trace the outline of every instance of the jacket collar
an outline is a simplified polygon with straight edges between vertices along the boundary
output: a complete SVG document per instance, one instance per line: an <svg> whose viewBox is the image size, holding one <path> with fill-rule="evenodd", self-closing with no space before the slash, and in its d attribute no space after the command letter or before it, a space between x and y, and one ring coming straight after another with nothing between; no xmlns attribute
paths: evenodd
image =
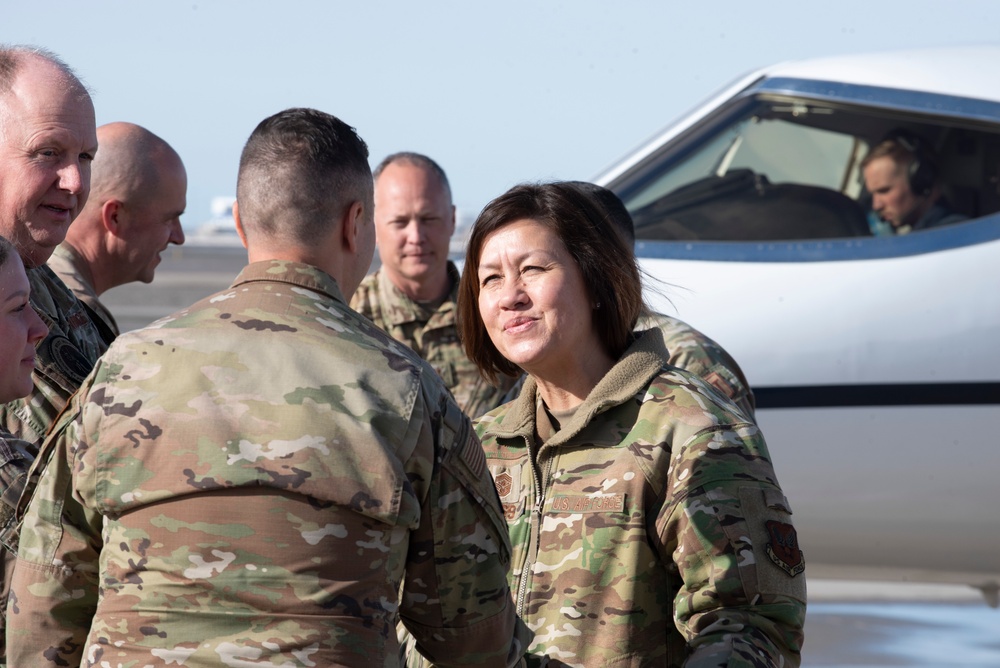
<svg viewBox="0 0 1000 668"><path fill-rule="evenodd" d="M460 273L454 263L449 260L446 266L449 281L451 286L443 304L433 310L422 304L413 300L397 287L396 287L380 267L378 271L378 302L383 321L390 326L396 326L411 322L427 323L430 330L439 325L438 320L442 320L443 324L452 324L454 319L452 313L455 309Z"/></svg>
<svg viewBox="0 0 1000 668"><path fill-rule="evenodd" d="M286 260L266 260L248 264L235 279L231 288L254 282L274 282L285 283L312 291L320 293L345 304L347 303L336 281L326 273L315 266Z"/></svg>
<svg viewBox="0 0 1000 668"><path fill-rule="evenodd" d="M637 333L632 343L618 361L591 391L574 415L545 445L557 445L567 442L578 434L597 414L626 402L646 388L651 380L661 372L669 355L663 342L662 333L655 328ZM488 430L498 437L505 438L525 437L530 440L534 435L537 394L537 385L532 377L528 376L519 395L508 408Z"/></svg>

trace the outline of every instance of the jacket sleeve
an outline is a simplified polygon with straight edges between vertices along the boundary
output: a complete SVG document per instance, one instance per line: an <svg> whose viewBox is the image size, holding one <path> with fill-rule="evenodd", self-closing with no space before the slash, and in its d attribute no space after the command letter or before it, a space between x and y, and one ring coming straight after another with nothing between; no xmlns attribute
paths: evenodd
<svg viewBox="0 0 1000 668"><path fill-rule="evenodd" d="M20 541L7 610L8 666L56 666L79 665L85 650L84 645L96 608L98 593L98 563L102 544L100 515L85 505L76 490L90 472L82 455L88 450L82 434L82 414L75 412L87 408L84 392L80 392L41 448L43 453L51 451L51 457L40 476L33 496L27 507L20 533Z"/></svg>
<svg viewBox="0 0 1000 668"><path fill-rule="evenodd" d="M516 616L508 587L510 544L497 493L485 464L485 455L467 417L443 390L438 397L428 397L435 413L425 422L414 457L433 457L422 468L431 473L425 485L415 478L415 487L424 487L421 524L411 537L400 616L421 654L436 665L512 666L519 661L532 635Z"/></svg>
<svg viewBox="0 0 1000 668"><path fill-rule="evenodd" d="M688 644L687 668L766 668L770 666L799 666L806 598L803 560L791 521L791 510L776 481L761 434L754 425L746 424L698 432L674 456L667 496L656 522L664 560L676 569L681 584L674 601L674 622Z"/></svg>

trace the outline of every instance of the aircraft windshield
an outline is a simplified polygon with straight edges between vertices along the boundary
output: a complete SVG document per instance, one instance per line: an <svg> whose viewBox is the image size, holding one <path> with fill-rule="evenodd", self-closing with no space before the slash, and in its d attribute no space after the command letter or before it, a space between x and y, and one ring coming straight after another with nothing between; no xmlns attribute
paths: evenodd
<svg viewBox="0 0 1000 668"><path fill-rule="evenodd" d="M886 233L887 225L870 210L870 198L865 190L860 165L868 150L893 128L908 126L943 151L944 167L955 166L944 173L943 191L967 218L994 212L999 204L989 191L989 173L970 170L969 154L984 161L998 142L996 135L929 123L914 123L912 118L893 118L884 111L776 97L745 99L727 113L679 138L671 150L614 185L634 217L637 238L655 240L719 240L742 241L846 238Z"/></svg>

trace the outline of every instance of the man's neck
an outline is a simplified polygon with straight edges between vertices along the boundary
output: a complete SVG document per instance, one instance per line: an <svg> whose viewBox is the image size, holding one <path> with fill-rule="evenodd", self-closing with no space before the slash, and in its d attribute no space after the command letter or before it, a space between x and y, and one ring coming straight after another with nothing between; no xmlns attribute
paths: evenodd
<svg viewBox="0 0 1000 668"><path fill-rule="evenodd" d="M75 268L80 274L84 282L90 285L94 292L98 297L111 287L107 285L95 271L97 264L97 259L84 248L67 238L62 242L78 260L74 262Z"/></svg>

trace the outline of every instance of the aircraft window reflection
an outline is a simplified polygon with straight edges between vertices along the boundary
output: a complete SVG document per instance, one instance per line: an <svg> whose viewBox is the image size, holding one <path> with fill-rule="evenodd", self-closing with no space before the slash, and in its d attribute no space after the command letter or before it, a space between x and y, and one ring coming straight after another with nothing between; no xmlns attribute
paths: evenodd
<svg viewBox="0 0 1000 668"><path fill-rule="evenodd" d="M850 170L855 142L853 137L824 130L796 125L782 120L767 120L755 119L746 128L738 150L733 159L729 169L747 168L766 176L771 183L796 183L840 190L844 186L845 172ZM859 189L855 187L854 192L845 194L857 196Z"/></svg>
<svg viewBox="0 0 1000 668"><path fill-rule="evenodd" d="M714 137L696 153L673 168L662 171L646 187L627 202L629 209L635 209L648 205L684 185L716 173L719 165L730 146L741 137L744 122Z"/></svg>

